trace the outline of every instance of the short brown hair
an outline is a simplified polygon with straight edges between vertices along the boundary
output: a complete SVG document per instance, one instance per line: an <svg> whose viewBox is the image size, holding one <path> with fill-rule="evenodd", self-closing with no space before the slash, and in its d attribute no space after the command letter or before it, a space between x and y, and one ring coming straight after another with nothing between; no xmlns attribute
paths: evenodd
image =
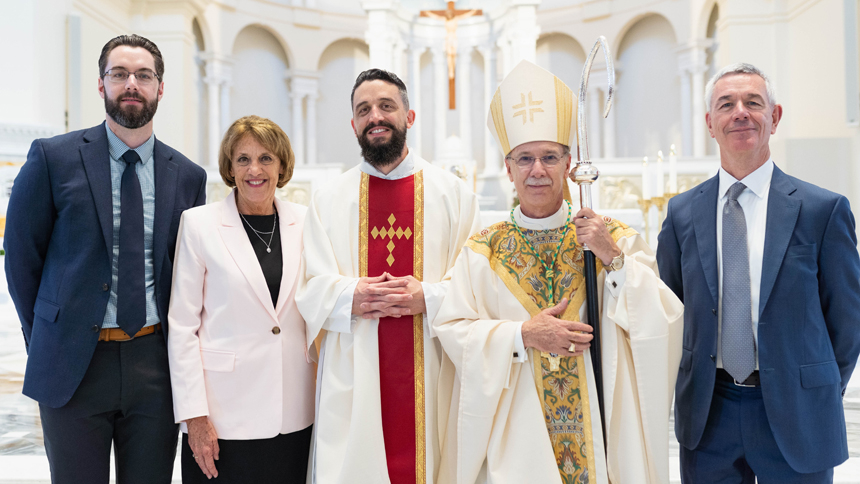
<svg viewBox="0 0 860 484"><path fill-rule="evenodd" d="M98 63L100 77L104 77L108 58L111 51L116 48L122 46L138 47L143 48L150 52L154 59L155 67L155 71L159 81L163 81L164 63L162 55L155 43L144 37L134 34L128 35L121 35L112 39L105 44L101 52Z"/></svg>
<svg viewBox="0 0 860 484"><path fill-rule="evenodd" d="M243 117L235 121L226 132L222 141L219 154L219 172L226 185L230 187L236 187L235 177L231 173L231 158L238 143L247 136L251 136L280 160L283 171L279 176L277 187L282 188L292 177L295 164L295 157L288 137L282 129L271 120L257 116L252 115Z"/></svg>

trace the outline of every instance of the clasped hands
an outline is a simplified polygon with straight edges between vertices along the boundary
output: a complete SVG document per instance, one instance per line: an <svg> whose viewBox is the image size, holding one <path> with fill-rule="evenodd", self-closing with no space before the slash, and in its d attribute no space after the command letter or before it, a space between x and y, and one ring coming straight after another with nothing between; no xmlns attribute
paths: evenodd
<svg viewBox="0 0 860 484"><path fill-rule="evenodd" d="M529 320L524 322L521 329L524 346L528 348L533 348L545 352L557 354L561 356L570 357L582 355L585 349L590 348L590 343L593 338L591 325L576 321L570 321L559 319L568 306L568 299L564 298L559 304L542 311ZM569 352L572 343L575 344L575 352Z"/></svg>
<svg viewBox="0 0 860 484"><path fill-rule="evenodd" d="M397 317L425 313L426 309L422 283L412 276L395 277L386 272L379 276L360 278L356 287L353 297L352 313L366 319L376 319L384 317Z"/></svg>

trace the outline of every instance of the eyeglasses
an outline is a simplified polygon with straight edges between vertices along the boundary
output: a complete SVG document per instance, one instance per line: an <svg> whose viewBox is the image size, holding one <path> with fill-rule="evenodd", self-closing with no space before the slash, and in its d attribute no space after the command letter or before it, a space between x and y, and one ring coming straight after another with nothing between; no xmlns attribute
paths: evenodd
<svg viewBox="0 0 860 484"><path fill-rule="evenodd" d="M149 69L141 69L133 73L131 73L125 69L121 68L111 68L102 76L114 84L126 83L130 75L135 77L138 85L145 86L150 85L160 79L156 73Z"/></svg>
<svg viewBox="0 0 860 484"><path fill-rule="evenodd" d="M524 168L531 167L538 160L540 160L544 166L553 167L561 163L566 155L551 154L542 157L526 156L522 156L515 158L508 156L507 159L513 160L517 167Z"/></svg>

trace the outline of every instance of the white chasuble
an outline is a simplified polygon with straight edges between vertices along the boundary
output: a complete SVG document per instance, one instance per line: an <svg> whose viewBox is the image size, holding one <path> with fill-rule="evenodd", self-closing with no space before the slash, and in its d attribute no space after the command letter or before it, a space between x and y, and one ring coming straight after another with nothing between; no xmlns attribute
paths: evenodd
<svg viewBox="0 0 860 484"><path fill-rule="evenodd" d="M517 209L514 213L523 235L509 222L498 223L471 237L457 262L446 298L433 326L448 358L443 363L442 377L452 379L448 415L440 408L440 433L443 449L438 482L448 484L582 483L647 484L668 482L669 411L681 353L683 305L659 278L654 254L638 234L617 221L604 218L626 260L622 270L607 274L598 259L598 278L608 453L604 451L590 352L575 358L562 358L560 368L551 369L546 354L531 349L519 355L516 342L522 323L566 296L571 302L561 319L585 321L581 249L575 242L575 226L571 222L553 268L556 275L553 299L548 298L544 271L531 250L523 250L522 235L538 243L561 238L559 228L565 224L567 208L564 203L558 213L545 219L526 219ZM538 248L541 257L554 252Z"/></svg>
<svg viewBox="0 0 860 484"><path fill-rule="evenodd" d="M409 156L386 177L364 162L314 193L306 218L303 261L304 279L296 300L307 325L308 347L320 336L316 416L308 482L321 484L344 483L435 483L440 456L436 414L442 350L430 324L440 308L456 258L469 236L480 228L477 199L462 181L413 155ZM422 283L427 313L410 317L365 320L351 313L352 297L359 277L377 276L384 271L396 276L412 275Z"/></svg>

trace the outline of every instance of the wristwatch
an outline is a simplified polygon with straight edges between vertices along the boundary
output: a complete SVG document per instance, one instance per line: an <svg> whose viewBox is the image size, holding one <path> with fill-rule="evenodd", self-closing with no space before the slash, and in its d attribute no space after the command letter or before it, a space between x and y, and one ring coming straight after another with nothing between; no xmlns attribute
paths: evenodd
<svg viewBox="0 0 860 484"><path fill-rule="evenodd" d="M620 270L624 265L624 254L622 251L621 254L613 258L610 264L605 266L606 272L611 272Z"/></svg>

